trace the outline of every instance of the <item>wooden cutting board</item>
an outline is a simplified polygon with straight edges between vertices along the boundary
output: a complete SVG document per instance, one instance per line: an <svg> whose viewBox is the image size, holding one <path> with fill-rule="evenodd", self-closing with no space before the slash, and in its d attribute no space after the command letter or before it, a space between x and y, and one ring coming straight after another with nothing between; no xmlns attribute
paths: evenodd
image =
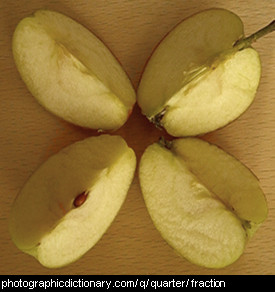
<svg viewBox="0 0 275 292"><path fill-rule="evenodd" d="M275 15L275 1L269 0L213 1L177 0L173 1L155 0L71 1L11 0L0 2L0 189L0 274L192 274L275 274L275 255L274 251L275 231L275 87L274 79L275 55L275 33L265 37L254 46L260 53L262 64L262 78L255 101L248 111L237 120L226 127L202 137L227 150L247 165L257 176L266 195L269 208L269 217L248 245L243 255L237 262L223 269L211 270L195 266L176 254L161 237L154 227L145 207L136 175L126 201L116 219L101 240L86 254L78 261L62 269L50 270L43 267L34 259L18 250L11 241L8 231L8 218L12 202L28 177L45 159L66 145L97 133L71 125L45 111L35 100L27 90L16 69L12 58L11 45L12 34L19 20L40 8L47 8L59 11L72 17L87 27L103 40L119 60L129 75L136 89L144 66L147 59L156 45L170 29L187 16L204 9L215 7L227 8L240 16L244 22L246 34L250 34L271 21ZM123 136L136 153L138 161L146 147L164 134L147 121L136 104L132 115L128 121L116 134Z"/></svg>

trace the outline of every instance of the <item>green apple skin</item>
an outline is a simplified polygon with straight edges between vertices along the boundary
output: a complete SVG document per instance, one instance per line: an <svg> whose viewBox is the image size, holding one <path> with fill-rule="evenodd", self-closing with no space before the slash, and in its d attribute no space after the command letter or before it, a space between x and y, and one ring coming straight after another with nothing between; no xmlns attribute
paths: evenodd
<svg viewBox="0 0 275 292"><path fill-rule="evenodd" d="M21 20L17 26L13 35L12 48L15 63L22 78L31 93L43 107L52 113L69 122L82 127L109 131L118 129L126 122L136 101L136 94L129 78L118 61L104 43L90 31L74 20L58 12L47 10L38 10L32 15Z"/></svg>
<svg viewBox="0 0 275 292"><path fill-rule="evenodd" d="M254 100L259 85L261 73L261 65L259 54L251 47L239 51L233 48L236 41L244 38L243 23L237 15L225 9L208 9L192 16L179 23L157 46L147 63L141 78L137 93L137 101L143 113L150 121L163 128L171 135L176 137L193 136L201 135L215 130L225 126L236 119L247 110Z"/></svg>
<svg viewBox="0 0 275 292"><path fill-rule="evenodd" d="M197 138L181 138L169 142L165 144L155 143L149 146L142 156L139 168L139 177L141 188L146 206L156 228L167 243L176 250L176 252L194 264L210 268L222 268L235 262L243 253L248 241L267 217L267 203L263 192L255 175L237 159L216 146Z"/></svg>
<svg viewBox="0 0 275 292"><path fill-rule="evenodd" d="M33 173L19 193L12 206L10 217L10 232L12 240L20 250L35 257L43 266L50 268L56 268L68 265L81 257L100 240L117 215L125 199L134 175L136 164L136 158L133 151L120 136L101 135L97 137L91 137L68 146L49 158ZM85 194L85 200L79 200L83 194Z"/></svg>

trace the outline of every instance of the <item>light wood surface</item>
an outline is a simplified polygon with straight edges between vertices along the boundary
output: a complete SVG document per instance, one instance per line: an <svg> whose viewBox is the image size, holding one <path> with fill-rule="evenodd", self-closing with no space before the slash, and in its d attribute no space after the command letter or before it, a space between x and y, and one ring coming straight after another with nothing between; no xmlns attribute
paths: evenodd
<svg viewBox="0 0 275 292"><path fill-rule="evenodd" d="M34 259L18 250L11 241L8 231L8 221L11 205L21 187L33 171L48 157L70 143L92 135L97 135L92 131L82 129L69 124L50 114L38 105L21 80L13 61L11 49L12 34L19 20L40 8L54 9L72 17L91 30L105 42L119 60L129 75L136 89L145 63L153 49L168 31L184 18L198 11L213 7L220 7L230 9L241 17L245 26L245 32L249 34L269 23L275 17L275 1L271 0L226 1L188 0L165 1L161 0L140 0L84 1L0 0L0 192L0 274L213 274L275 274L275 254L274 249L275 233L275 97L274 69L275 65L275 34L268 35L253 46L260 52L262 64L262 78L255 101L248 111L236 121L222 129L206 135L204 138L215 143L231 153L251 168L257 176L266 195L269 208L268 218L247 246L246 250L239 260L230 266L223 269L213 270L197 267L179 256L167 245L153 225L145 207L136 175L124 205L114 222L96 246L76 262L64 268L52 270L44 268ZM133 114L125 125L115 133L123 136L136 153L138 161L146 147L164 134L147 121L136 104Z"/></svg>

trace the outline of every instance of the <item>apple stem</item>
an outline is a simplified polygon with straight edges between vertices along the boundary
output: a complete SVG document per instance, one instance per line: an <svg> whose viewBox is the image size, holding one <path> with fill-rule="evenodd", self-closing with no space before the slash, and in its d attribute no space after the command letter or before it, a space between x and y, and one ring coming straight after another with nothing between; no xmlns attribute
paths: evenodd
<svg viewBox="0 0 275 292"><path fill-rule="evenodd" d="M275 31L275 20L273 20L273 21L263 28L249 36L245 38L239 40L235 42L236 43L232 46L238 50L241 50L250 46L251 46L252 43L256 41L260 38L274 31Z"/></svg>

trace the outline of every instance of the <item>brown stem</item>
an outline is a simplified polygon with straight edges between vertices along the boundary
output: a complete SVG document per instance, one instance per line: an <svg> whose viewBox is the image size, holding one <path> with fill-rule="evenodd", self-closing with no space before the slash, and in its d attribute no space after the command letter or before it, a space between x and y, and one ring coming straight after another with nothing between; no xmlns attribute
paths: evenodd
<svg viewBox="0 0 275 292"><path fill-rule="evenodd" d="M236 42L235 43L233 47L237 49L237 50L241 50L250 46L251 46L252 43L256 41L260 38L274 31L275 31L275 20L272 21L272 22L263 28L249 36L243 39L241 39Z"/></svg>

